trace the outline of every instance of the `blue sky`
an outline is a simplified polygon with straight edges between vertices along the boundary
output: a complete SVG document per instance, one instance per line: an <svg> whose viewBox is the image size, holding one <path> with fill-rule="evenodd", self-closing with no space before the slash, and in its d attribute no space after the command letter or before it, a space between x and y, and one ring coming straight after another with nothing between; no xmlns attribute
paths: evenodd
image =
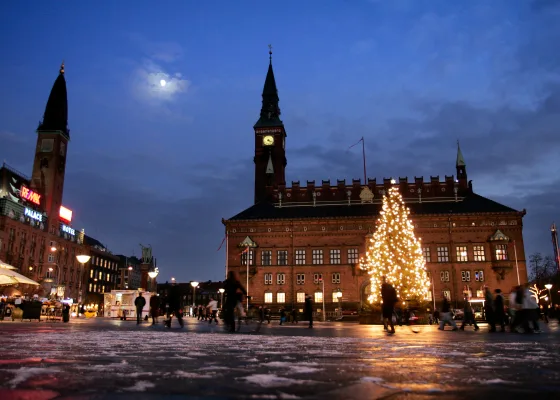
<svg viewBox="0 0 560 400"><path fill-rule="evenodd" d="M342 1L181 1L126 1L112 2L24 1L0 4L0 75L0 157L14 167L30 174L37 128L61 61L65 59L71 133L64 204L75 211L75 225L103 242L115 253L139 253L139 243L152 245L164 279L221 279L225 254L215 251L224 235L221 217L230 217L253 203L253 124L258 120L262 87L268 63L267 44L273 44L273 61L283 118L287 131L287 180L361 178L360 152L345 151L363 135L367 144L368 173L371 177L453 175L456 143L460 138L470 180L478 193L519 209L527 208L525 231L526 252L551 252L548 228L558 215L560 134L559 31L560 4L554 0L432 1L398 0ZM169 82L164 88L159 85L161 78Z"/></svg>

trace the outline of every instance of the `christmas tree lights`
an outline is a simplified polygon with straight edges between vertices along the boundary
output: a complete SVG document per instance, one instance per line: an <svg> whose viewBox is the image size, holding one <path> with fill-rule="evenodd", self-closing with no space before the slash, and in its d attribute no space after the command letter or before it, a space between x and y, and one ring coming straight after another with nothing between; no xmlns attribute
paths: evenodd
<svg viewBox="0 0 560 400"><path fill-rule="evenodd" d="M371 293L368 299L370 303L381 303L381 286L384 276L394 287L400 301L410 300L415 301L423 301L428 299L430 288L430 284L427 274L420 241L415 237L413 225L409 218L409 210L402 198L397 187L391 187L383 200L382 210L377 222L377 228L366 244L366 255L361 261L361 268L369 272L371 285Z"/></svg>

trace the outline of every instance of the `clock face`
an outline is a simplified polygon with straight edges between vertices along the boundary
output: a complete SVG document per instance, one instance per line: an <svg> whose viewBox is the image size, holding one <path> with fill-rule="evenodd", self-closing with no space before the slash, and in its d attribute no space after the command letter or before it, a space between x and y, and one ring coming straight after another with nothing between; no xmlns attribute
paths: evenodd
<svg viewBox="0 0 560 400"><path fill-rule="evenodd" d="M270 146L274 144L274 137L270 135L268 135L263 137L263 144L266 146Z"/></svg>

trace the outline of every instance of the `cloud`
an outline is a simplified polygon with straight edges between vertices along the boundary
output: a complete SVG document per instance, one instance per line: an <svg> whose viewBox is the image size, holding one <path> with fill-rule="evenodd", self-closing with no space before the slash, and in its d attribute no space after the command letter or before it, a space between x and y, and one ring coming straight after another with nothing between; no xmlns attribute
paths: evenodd
<svg viewBox="0 0 560 400"><path fill-rule="evenodd" d="M151 59L167 63L171 63L181 59L185 51L179 43L171 41L158 41L150 40L138 32L125 34L129 40L143 52L145 56L149 57Z"/></svg>
<svg viewBox="0 0 560 400"><path fill-rule="evenodd" d="M162 67L149 59L145 59L137 68L135 72L134 88L137 95L140 99L149 100L156 100L164 102L170 102L175 100L179 94L186 93L191 86L191 82L187 79L183 78L183 75L179 72L175 72L167 71Z"/></svg>

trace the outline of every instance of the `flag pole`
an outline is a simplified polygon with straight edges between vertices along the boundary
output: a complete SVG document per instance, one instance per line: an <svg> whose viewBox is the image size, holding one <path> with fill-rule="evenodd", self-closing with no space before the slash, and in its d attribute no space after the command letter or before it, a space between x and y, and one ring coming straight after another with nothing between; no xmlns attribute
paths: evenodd
<svg viewBox="0 0 560 400"><path fill-rule="evenodd" d="M519 270L517 254L516 249L516 242L514 239L513 243L514 247L514 251L516 267L517 277L518 285L520 285L520 281Z"/></svg>
<svg viewBox="0 0 560 400"><path fill-rule="evenodd" d="M367 178L366 167L365 148L365 142L364 137L361 138L362 144L363 156L363 160L364 178L364 185L367 185Z"/></svg>
<svg viewBox="0 0 560 400"><path fill-rule="evenodd" d="M247 275L246 294L247 310L247 314L249 310L249 272L250 254L250 249L248 245L247 248Z"/></svg>

